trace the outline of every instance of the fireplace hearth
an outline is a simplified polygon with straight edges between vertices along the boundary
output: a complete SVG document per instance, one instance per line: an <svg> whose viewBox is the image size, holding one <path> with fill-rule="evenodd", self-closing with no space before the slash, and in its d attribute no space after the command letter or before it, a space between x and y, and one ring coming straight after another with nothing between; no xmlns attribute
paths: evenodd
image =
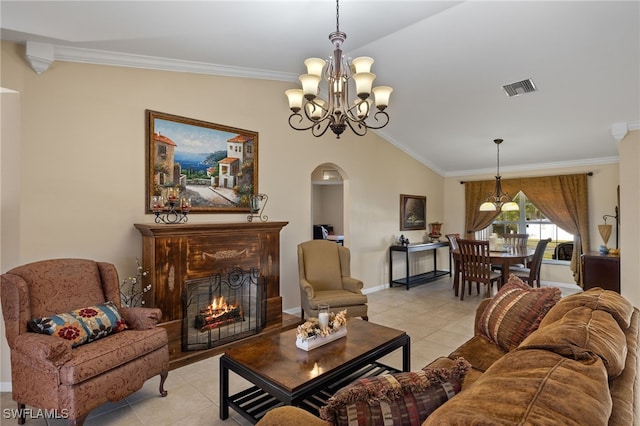
<svg viewBox="0 0 640 426"><path fill-rule="evenodd" d="M182 351L188 351L208 349L258 333L265 327L267 306L265 278L260 275L259 269L255 268L244 270L238 267L234 267L229 271L218 273L208 277L184 281L183 301Z"/></svg>

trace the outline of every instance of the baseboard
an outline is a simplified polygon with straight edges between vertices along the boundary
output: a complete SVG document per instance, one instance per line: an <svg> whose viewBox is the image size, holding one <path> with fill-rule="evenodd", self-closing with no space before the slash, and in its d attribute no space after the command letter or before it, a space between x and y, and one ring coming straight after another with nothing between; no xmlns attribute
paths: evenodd
<svg viewBox="0 0 640 426"><path fill-rule="evenodd" d="M11 382L0 382L0 392L12 392L12 386Z"/></svg>

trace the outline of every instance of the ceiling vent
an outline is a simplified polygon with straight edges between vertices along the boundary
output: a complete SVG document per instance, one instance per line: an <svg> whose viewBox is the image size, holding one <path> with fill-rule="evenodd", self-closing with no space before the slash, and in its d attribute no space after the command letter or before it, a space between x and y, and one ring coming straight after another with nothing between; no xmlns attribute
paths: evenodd
<svg viewBox="0 0 640 426"><path fill-rule="evenodd" d="M508 96L511 97L533 92L537 90L534 83L531 79L525 80L506 85L502 86L503 89Z"/></svg>

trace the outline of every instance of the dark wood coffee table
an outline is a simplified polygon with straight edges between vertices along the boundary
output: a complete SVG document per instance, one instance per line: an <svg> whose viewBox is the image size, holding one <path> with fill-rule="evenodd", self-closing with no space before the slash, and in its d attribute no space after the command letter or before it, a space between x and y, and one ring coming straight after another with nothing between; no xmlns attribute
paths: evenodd
<svg viewBox="0 0 640 426"><path fill-rule="evenodd" d="M239 345L225 352L220 359L220 419L228 419L230 407L254 424L269 410L282 405L292 405L301 407L317 415L319 409L335 391L361 377L397 372L400 370L378 363L378 359L402 347L402 371L410 371L410 338L405 332L357 319L350 319L347 324L347 336L307 352L296 347L296 329L285 331L278 335L259 338ZM229 396L229 370L253 383L253 386L234 395Z"/></svg>

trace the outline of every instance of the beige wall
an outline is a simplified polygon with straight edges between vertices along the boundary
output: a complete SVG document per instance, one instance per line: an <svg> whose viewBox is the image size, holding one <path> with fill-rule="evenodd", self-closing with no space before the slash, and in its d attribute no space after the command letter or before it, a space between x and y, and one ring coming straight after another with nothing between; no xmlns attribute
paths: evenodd
<svg viewBox="0 0 640 426"><path fill-rule="evenodd" d="M617 200L617 194L616 189L619 183L619 164L615 164L607 164L539 170L523 171L516 173L502 173L504 180L513 177L530 177L559 174L570 174L588 172L593 172L593 176L588 178L589 196L590 242L592 250L597 250L602 241L596 226L603 223L602 216L606 214L613 215ZM464 185L459 182L464 181L493 179L494 175L480 175L449 177L445 178L445 210L446 224L444 225L446 233L457 233L464 234ZM574 281L568 265L546 263L542 265L541 274L542 280L546 281L570 283ZM615 237L613 234L609 241L609 246L615 247ZM616 143L611 140L602 143ZM612 223L610 218L607 223Z"/></svg>
<svg viewBox="0 0 640 426"><path fill-rule="evenodd" d="M620 168L620 184L621 208L620 214L621 268L621 294L633 302L635 306L640 306L640 247L639 243L640 237L640 129L627 133L620 143L619 148L619 154L621 159Z"/></svg>
<svg viewBox="0 0 640 426"><path fill-rule="evenodd" d="M2 42L0 86L19 91L19 110L8 116L2 113L2 205L0 273L25 262L58 257L81 257L113 262L122 277L132 274L141 251L140 237L132 224L153 219L144 213L145 179L145 145L144 112L145 108L259 132L259 190L270 196L265 212L271 220L290 221L281 234L281 291L285 310L299 307L296 258L296 245L312 237L312 196L311 173L321 163L333 163L345 172L344 229L347 245L352 251L352 274L364 280L368 292L388 284L388 246L399 236L399 194L427 195L427 220L444 222L444 233L463 231L463 186L458 183L462 178L440 176L373 133L362 138L346 134L338 140L329 135L319 138L288 128L288 109L284 90L294 85L289 83L61 62L55 62L43 75L37 75L24 60L24 47ZM524 173L528 175L592 171L590 199L594 231L601 214L612 213L618 181L618 165L599 166ZM190 222L244 222L247 215L192 215ZM8 386L9 376L8 350L3 338L1 344L0 387ZM634 189L638 194L638 144L636 140L630 167L635 174ZM416 270L431 268L427 256L415 259ZM423 240L425 231L402 232L414 242ZM20 121L18 130L5 132L7 118ZM379 170L402 170L402 179L389 178ZM637 227L632 248L622 250L637 250ZM441 256L441 267L447 267L446 256ZM465 176L466 180L493 176ZM599 244L595 230L591 244ZM637 196L635 200L635 218L638 222ZM633 303L640 305L636 290ZM632 271L638 277L638 261ZM6 191L8 173L12 180Z"/></svg>
<svg viewBox="0 0 640 426"><path fill-rule="evenodd" d="M321 163L334 163L349 176L345 188L349 195L345 202L345 236L352 251L352 274L362 279L369 290L387 284L387 250L390 243L399 234L398 199L400 193L427 195L430 200L427 213L429 219L443 221L443 178L373 133L361 138L346 133L339 141L330 135L315 139L309 132L296 132L287 125L288 107L284 91L295 84L290 83L62 62L54 62L46 73L38 75L25 63L24 47L2 42L1 86L16 90L21 96L21 136L3 139L2 144L19 153L21 190L16 200L1 199L3 212L10 202L21 214L10 222L3 221L3 247L10 246L16 250L9 261L3 249L2 272L22 263L54 257L81 257L114 262L121 277L132 274L141 251L141 239L133 224L152 221L152 216L144 214L145 180L145 108L259 132L259 190L270 196L265 212L271 220L290 221L281 234L281 290L285 310L299 307L296 244L311 238L311 173ZM244 222L247 214L230 215L192 215L189 222ZM5 342L2 338L2 382L8 382L8 357ZM403 170L403 179L391 179L378 172L382 170ZM7 229L18 230L8 241L4 239ZM417 242L423 233L414 231L410 237Z"/></svg>

